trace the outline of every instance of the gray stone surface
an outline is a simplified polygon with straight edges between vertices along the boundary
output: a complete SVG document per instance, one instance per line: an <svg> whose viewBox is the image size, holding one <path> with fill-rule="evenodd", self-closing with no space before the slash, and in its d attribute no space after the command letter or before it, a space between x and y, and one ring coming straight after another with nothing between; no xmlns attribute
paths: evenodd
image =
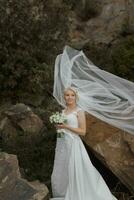
<svg viewBox="0 0 134 200"><path fill-rule="evenodd" d="M3 153L0 153L0 200L48 200L49 198L49 193L47 187L43 184L42 184L38 181L33 182L29 182L26 180L21 178L21 176L19 170L18 161L16 156L14 155L9 154L5 153L1 152Z"/></svg>
<svg viewBox="0 0 134 200"><path fill-rule="evenodd" d="M114 43L119 40L119 39L124 32L126 32L129 34L134 34L134 2L130 0L129 1L121 0L101 0L103 1L97 0L93 1L87 0L84 1L80 0L77 6L78 11L83 13L87 12L87 17L84 21L79 21L79 17L78 19L76 13L72 15L72 18L70 32L70 38L72 38L72 41L76 42L76 47L78 44L78 48L79 47L78 43L82 44L82 41L89 39L89 42L98 45L108 45ZM93 14L92 12L96 13L97 14ZM92 15L89 14L92 13Z"/></svg>
<svg viewBox="0 0 134 200"><path fill-rule="evenodd" d="M27 138L36 139L38 136L40 132L43 127L43 121L35 114L32 111L27 105L20 103L17 104L13 106L9 109L4 112L3 113L3 119L1 115L0 126L0 134L2 138L2 140L6 143L10 143L10 144L16 141L16 137L20 135L21 136L26 136Z"/></svg>

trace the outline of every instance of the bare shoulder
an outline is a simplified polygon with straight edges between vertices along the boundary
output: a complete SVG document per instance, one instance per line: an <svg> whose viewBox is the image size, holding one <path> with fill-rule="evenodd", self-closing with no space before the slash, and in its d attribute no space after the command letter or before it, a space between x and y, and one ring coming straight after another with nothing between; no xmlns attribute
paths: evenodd
<svg viewBox="0 0 134 200"><path fill-rule="evenodd" d="M80 129L81 127L84 131L85 134L86 130L86 122L85 111L81 109L79 109L77 113L77 116Z"/></svg>
<svg viewBox="0 0 134 200"><path fill-rule="evenodd" d="M79 108L77 109L77 113L85 113L85 111L83 109Z"/></svg>
<svg viewBox="0 0 134 200"><path fill-rule="evenodd" d="M78 118L81 117L85 117L85 111L81 109L78 109L77 114Z"/></svg>

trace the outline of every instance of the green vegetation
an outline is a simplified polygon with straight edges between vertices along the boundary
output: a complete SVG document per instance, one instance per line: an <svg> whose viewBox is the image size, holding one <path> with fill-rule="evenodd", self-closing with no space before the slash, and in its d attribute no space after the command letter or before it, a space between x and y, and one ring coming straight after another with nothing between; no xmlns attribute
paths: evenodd
<svg viewBox="0 0 134 200"><path fill-rule="evenodd" d="M52 7L51 2L45 1L31 1L23 0L19 2L16 0L11 1L1 1L0 6L0 18L3 20L0 20L0 81L1 99L7 97L13 99L19 100L18 97L22 96L29 92L33 94L41 93L44 94L44 90L49 91L52 84L53 78L53 66L54 62L57 52L62 49L64 40L66 40L67 36L67 30L68 28L66 24L67 18L67 11L68 7L61 8L56 5Z"/></svg>
<svg viewBox="0 0 134 200"><path fill-rule="evenodd" d="M123 40L119 43L113 51L111 55L113 68L113 73L119 76L129 80L134 81L134 38L130 37Z"/></svg>
<svg viewBox="0 0 134 200"><path fill-rule="evenodd" d="M92 58L92 60L96 65L104 70L108 71L116 75L129 80L132 81L134 81L134 75L133 77L134 71L134 37L132 36L128 36L130 37L123 38L117 43L108 47L99 47L94 44L90 45L87 45L84 49L85 52L88 57Z"/></svg>

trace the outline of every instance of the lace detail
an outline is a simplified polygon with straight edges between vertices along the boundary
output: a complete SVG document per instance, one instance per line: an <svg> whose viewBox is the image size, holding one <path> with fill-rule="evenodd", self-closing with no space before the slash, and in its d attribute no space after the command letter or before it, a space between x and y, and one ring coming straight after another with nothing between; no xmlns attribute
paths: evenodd
<svg viewBox="0 0 134 200"><path fill-rule="evenodd" d="M77 108L77 109L69 113L65 113L65 109L62 110L62 113L66 114L64 115L76 114L80 111L82 111L82 109L81 108Z"/></svg>

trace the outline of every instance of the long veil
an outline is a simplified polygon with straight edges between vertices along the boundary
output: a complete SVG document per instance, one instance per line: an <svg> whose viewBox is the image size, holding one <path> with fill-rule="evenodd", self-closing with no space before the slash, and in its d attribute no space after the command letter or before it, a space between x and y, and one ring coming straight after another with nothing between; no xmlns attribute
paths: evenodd
<svg viewBox="0 0 134 200"><path fill-rule="evenodd" d="M110 73L100 69L91 62L85 55L83 51L79 51L72 48L68 46L65 46L63 53L57 56L55 63L54 86L53 90L53 94L57 101L65 108L65 101L64 103L63 93L64 89L71 86L76 88L78 92L79 96L78 106L87 112L100 119L129 133L134 134L134 83L114 75Z"/></svg>

